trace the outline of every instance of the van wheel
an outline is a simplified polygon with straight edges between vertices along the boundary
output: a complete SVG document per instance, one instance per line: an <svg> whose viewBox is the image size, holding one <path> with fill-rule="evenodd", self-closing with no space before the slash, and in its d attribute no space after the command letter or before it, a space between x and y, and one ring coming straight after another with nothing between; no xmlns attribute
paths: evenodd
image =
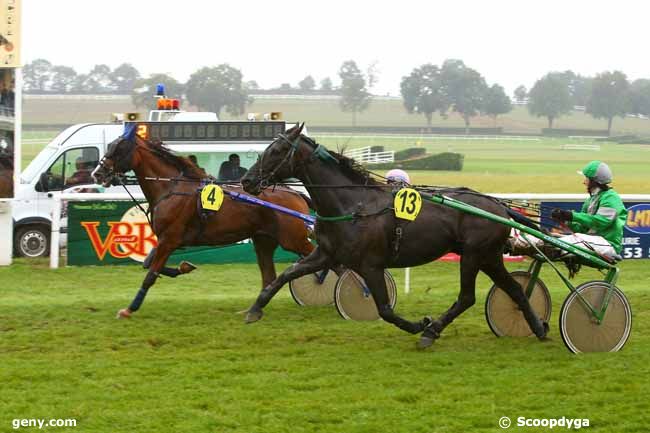
<svg viewBox="0 0 650 433"><path fill-rule="evenodd" d="M27 225L17 229L14 239L14 248L16 256L21 257L45 257L49 255L50 245L50 227L46 225Z"/></svg>

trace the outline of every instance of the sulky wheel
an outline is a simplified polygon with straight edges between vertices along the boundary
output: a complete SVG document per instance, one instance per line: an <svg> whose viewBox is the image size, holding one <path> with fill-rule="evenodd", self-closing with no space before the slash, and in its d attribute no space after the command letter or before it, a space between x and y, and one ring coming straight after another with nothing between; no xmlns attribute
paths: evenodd
<svg viewBox="0 0 650 433"><path fill-rule="evenodd" d="M340 315L347 320L365 321L376 320L380 318L372 295L364 290L365 282L360 276L351 270L347 270L340 277L336 285L334 298L336 307ZM384 273L387 291L391 307L394 307L396 303L396 285L394 279L386 269Z"/></svg>
<svg viewBox="0 0 650 433"><path fill-rule="evenodd" d="M565 300L561 309L559 321L562 339L569 350L575 353L586 352L612 352L620 350L626 342L630 334L632 317L630 305L624 294L615 286L612 293L602 322L598 323L593 314L578 296L578 292L595 310L599 311L611 285L604 281L590 281L577 287L575 292L570 293Z"/></svg>
<svg viewBox="0 0 650 433"><path fill-rule="evenodd" d="M485 314L488 325L496 336L523 337L534 335L523 315L523 314L516 304L508 295L505 291L493 284L487 296L485 306ZM549 292L542 280L538 278L533 288L529 301L533 310L542 321L546 322L550 319L551 313L551 300ZM531 278L531 273L523 271L515 271L510 274L522 287L525 291Z"/></svg>
<svg viewBox="0 0 650 433"><path fill-rule="evenodd" d="M295 302L302 306L322 306L331 304L334 300L334 289L338 279L337 274L332 270L328 270L312 273L293 280L289 282L290 292Z"/></svg>

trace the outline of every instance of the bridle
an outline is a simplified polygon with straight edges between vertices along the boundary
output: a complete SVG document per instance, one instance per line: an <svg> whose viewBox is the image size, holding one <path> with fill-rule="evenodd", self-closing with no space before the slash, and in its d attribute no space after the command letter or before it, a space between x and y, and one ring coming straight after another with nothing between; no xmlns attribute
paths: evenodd
<svg viewBox="0 0 650 433"><path fill-rule="evenodd" d="M281 140L289 145L290 149L280 163L276 165L274 169L265 176L263 176L264 152L258 156L258 184L260 189L265 189L270 185L276 182L275 175L284 165L288 163L292 173L301 168L319 159L323 161L332 161L338 164L338 160L328 153L326 148L320 144L313 148L309 157L297 162L295 160L295 156L300 146L302 135L300 134L292 141L286 134L279 134L277 139L270 145L268 150Z"/></svg>
<svg viewBox="0 0 650 433"><path fill-rule="evenodd" d="M96 179L95 175L100 169L104 170L107 179L104 182L105 184L107 180L111 180L116 177L121 179L124 175L124 171L129 171L125 169L121 169L118 167L119 163L125 160L129 160L130 161L137 146L137 143L122 136L113 142L113 147L109 146L109 151L102 157L97 166L92 172L91 176ZM118 145L124 141L128 141L131 145L126 154L119 159L119 161L114 158L114 154ZM106 167L106 161L109 160L113 162L112 167Z"/></svg>

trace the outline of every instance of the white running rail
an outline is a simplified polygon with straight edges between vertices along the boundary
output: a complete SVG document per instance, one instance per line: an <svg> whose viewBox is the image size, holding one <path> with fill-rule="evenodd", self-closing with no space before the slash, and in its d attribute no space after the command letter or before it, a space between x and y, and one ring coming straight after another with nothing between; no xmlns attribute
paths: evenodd
<svg viewBox="0 0 650 433"><path fill-rule="evenodd" d="M369 146L359 148L347 150L344 152L344 156L351 158L355 160L360 163L387 163L394 162L395 151L371 152L371 147Z"/></svg>

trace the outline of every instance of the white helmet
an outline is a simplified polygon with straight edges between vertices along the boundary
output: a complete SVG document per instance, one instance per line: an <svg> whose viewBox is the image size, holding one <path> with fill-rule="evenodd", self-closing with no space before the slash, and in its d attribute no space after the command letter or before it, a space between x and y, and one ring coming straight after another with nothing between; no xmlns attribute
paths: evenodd
<svg viewBox="0 0 650 433"><path fill-rule="evenodd" d="M397 182L410 183L410 178L408 174L403 170L399 169L392 169L386 174L386 178L388 182Z"/></svg>

